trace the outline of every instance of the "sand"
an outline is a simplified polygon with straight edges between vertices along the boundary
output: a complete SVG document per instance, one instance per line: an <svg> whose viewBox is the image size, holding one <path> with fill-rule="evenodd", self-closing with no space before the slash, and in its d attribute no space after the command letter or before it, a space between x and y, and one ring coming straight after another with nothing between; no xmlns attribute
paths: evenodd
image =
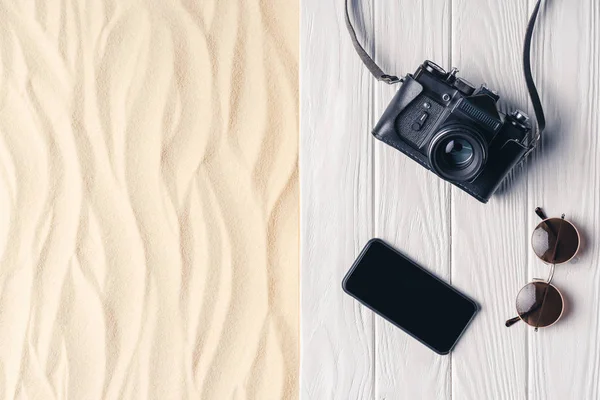
<svg viewBox="0 0 600 400"><path fill-rule="evenodd" d="M213 0L133 1L34 0L0 2L0 399L297 399L298 335L298 4L282 0Z"/></svg>

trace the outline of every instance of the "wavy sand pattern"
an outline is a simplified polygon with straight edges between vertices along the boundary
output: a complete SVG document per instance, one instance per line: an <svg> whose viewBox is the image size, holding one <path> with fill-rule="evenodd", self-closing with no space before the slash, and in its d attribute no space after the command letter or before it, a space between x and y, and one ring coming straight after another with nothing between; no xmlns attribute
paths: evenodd
<svg viewBox="0 0 600 400"><path fill-rule="evenodd" d="M297 398L298 340L298 92L298 5L284 0L184 0L168 1L64 0L10 1L0 2L0 399L286 399Z"/></svg>

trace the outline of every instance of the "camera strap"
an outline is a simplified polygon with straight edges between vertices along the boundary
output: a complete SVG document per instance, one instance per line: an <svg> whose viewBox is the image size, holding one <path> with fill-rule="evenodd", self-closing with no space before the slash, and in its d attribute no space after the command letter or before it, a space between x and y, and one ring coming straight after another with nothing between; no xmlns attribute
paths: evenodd
<svg viewBox="0 0 600 400"><path fill-rule="evenodd" d="M534 141L538 141L546 125L545 116L538 91L532 75L531 64L531 44L536 21L538 16L542 0L538 0L529 21L526 32L523 51L523 65L526 84L538 124L538 134ZM350 0L345 0L345 22L354 47L360 58L367 68L376 79L389 84L394 84L402 81L397 76L386 74L383 71L368 54L359 42L350 18L349 11L349 6Z"/></svg>
<svg viewBox="0 0 600 400"><path fill-rule="evenodd" d="M349 4L350 0L345 0L345 19L347 30L348 30L354 47L362 61L374 77L378 80L390 84L399 83L401 80L396 76L385 74L375 62L368 54L359 42L350 18L349 11Z"/></svg>
<svg viewBox="0 0 600 400"><path fill-rule="evenodd" d="M545 116L538 91L533 78L531 68L531 50L532 38L536 21L538 16L542 0L538 0L532 14L527 28L524 42L523 57L523 64L525 79L527 87L538 124L538 132L536 137L533 142L537 142L540 138L546 126Z"/></svg>

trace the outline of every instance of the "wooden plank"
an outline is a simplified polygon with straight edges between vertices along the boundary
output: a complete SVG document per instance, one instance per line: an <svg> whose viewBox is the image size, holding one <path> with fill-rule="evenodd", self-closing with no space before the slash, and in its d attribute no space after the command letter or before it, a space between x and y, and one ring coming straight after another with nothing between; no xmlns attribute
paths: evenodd
<svg viewBox="0 0 600 400"><path fill-rule="evenodd" d="M302 398L346 399L443 398L529 399L599 398L600 346L597 340L600 324L600 275L597 271L598 250L593 238L600 236L598 139L600 6L585 0L575 8L564 2L551 2L543 9L536 37L534 68L548 116L549 128L539 150L507 180L500 192L485 206L465 193L442 182L405 157L367 135L396 89L373 81L352 50L343 25L341 4L303 0L301 81L302 293ZM489 82L489 87L499 91L503 110L522 108L533 116L522 76L521 55L524 30L535 1L508 0L501 3L472 0L448 0L443 7L429 0L417 8L407 0L396 3L363 3L357 31L371 33L367 46L388 71L399 74L412 71L425 57L460 67L462 76L475 83ZM342 294L339 282L363 244L373 236L379 236L475 298L483 308L451 357L437 357ZM561 323L536 333L522 323L505 329L504 320L513 316L516 292L534 277L545 277L548 270L530 250L530 235L538 221L532 210L540 204L552 215L566 214L582 231L585 247L576 263L558 267L554 283L564 292L568 308Z"/></svg>
<svg viewBox="0 0 600 400"><path fill-rule="evenodd" d="M528 233L532 232L539 220L532 210L537 206L542 206L550 216L559 216L563 213L580 229L584 240L584 246L577 262L557 266L553 283L565 295L566 309L563 319L552 327L535 332L528 329L530 348L529 377L529 399L600 399L600 344L598 340L600 321L600 272L598 268L599 250L596 244L600 235L600 145L598 137L600 122L598 111L600 104L600 4L593 0L583 0L574 7L570 2L552 1L543 9L543 24L538 32L541 38L534 54L536 80L540 83L543 103L547 111L549 127L531 163L532 172L529 179ZM547 278L548 268L529 250L530 277Z"/></svg>
<svg viewBox="0 0 600 400"><path fill-rule="evenodd" d="M450 264L449 185L401 153L379 141L374 141L374 157L375 169L374 180L375 220L374 233L441 278L450 279ZM428 0L417 3L411 0L377 2L374 11L374 25L377 61L389 73L401 75L412 72L426 59L432 59L442 65L448 65L449 47L450 1ZM450 366L451 356L439 356L381 318L375 317L375 379L376 399L445 399L451 396ZM379 83L374 86L374 123L379 119L398 87Z"/></svg>
<svg viewBox="0 0 600 400"><path fill-rule="evenodd" d="M301 399L373 399L373 314L341 291L342 279L361 249L372 236L372 139L368 133L371 127L370 112L370 89L373 81L354 51L344 25L342 1L324 2L317 0L303 0L301 7L301 149L300 156L301 184ZM356 2L358 31L364 32L363 20L371 18L371 4L367 1Z"/></svg>
<svg viewBox="0 0 600 400"><path fill-rule="evenodd" d="M514 314L514 300L518 289L526 283L528 246L526 166L522 166L506 181L502 190L486 205L481 204L467 194L456 188L452 188L452 283L472 296L480 303L482 309L453 355L452 380L454 398L493 399L524 399L527 394L527 334L523 326L505 327L503 322ZM488 82L490 88L498 91L501 97L501 107L506 111L517 108L526 109L528 102L521 64L522 43L529 12L528 3L521 0L492 1L468 0L453 0L452 44L452 63L461 70L461 75L475 84Z"/></svg>

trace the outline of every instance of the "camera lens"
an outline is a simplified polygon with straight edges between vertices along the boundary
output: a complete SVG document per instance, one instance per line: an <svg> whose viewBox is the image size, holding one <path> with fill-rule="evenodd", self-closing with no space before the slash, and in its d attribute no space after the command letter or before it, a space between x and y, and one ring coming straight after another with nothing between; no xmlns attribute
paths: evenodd
<svg viewBox="0 0 600 400"><path fill-rule="evenodd" d="M445 141L444 152L444 157L446 162L449 166L456 167L465 167L469 162L473 160L473 146L467 140L459 138L452 138Z"/></svg>
<svg viewBox="0 0 600 400"><path fill-rule="evenodd" d="M432 168L437 174L446 179L452 181L469 181L473 179L480 173L484 166L487 158L487 145L480 134L473 128L467 125L456 125L445 126L437 132L431 142L429 149L429 160Z"/></svg>

